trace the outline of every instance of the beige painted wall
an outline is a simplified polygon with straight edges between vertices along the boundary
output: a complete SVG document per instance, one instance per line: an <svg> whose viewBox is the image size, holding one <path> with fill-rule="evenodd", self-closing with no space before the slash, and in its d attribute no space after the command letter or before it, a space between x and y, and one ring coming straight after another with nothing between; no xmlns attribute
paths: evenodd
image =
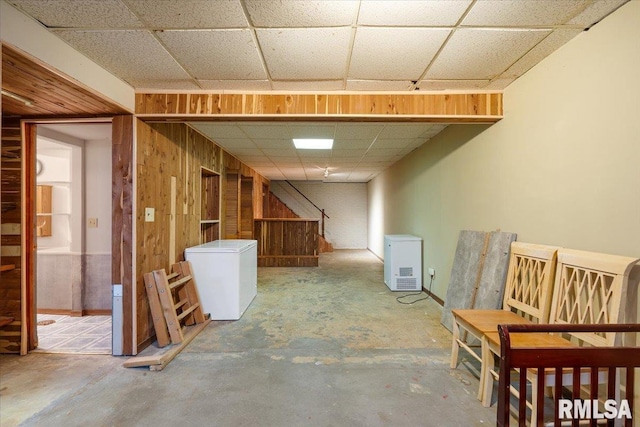
<svg viewBox="0 0 640 427"><path fill-rule="evenodd" d="M432 291L441 298L445 297L459 231L464 229L518 232L517 240L640 257L640 80L640 53L637 42L640 38L640 1L632 1L591 29L575 38L508 87L504 92L505 118L494 126L472 125L454 125L374 179L368 184L369 216L369 249L383 257L383 234L416 234L424 239L424 272L429 266L437 269Z"/></svg>

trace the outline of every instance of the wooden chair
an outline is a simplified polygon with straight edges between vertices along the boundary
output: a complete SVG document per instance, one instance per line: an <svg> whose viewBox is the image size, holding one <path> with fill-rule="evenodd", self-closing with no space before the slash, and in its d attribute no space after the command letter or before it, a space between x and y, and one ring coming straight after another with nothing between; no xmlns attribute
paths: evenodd
<svg viewBox="0 0 640 427"><path fill-rule="evenodd" d="M631 270L640 259L560 248L558 252L558 261L549 324L558 325L610 325L617 324L625 317L622 308L622 297L627 294L628 278ZM530 334L519 344L529 348L612 347L620 344L620 335L614 330L601 330L585 331L569 329L565 334ZM563 372L562 379L556 380L555 370L545 371L544 378L539 378L537 370L528 370L526 376L533 389L537 390L539 386L557 388L558 384L570 384L575 374L571 371ZM493 332L484 336L484 348L488 349L486 360L493 362L493 354L500 355L500 339L497 333ZM485 396L490 402L492 379L499 376L493 366L485 371ZM537 425L538 404L539 394L533 394L527 404L531 409L531 425ZM523 382L520 386L520 394L527 385ZM606 382L606 375L599 379Z"/></svg>
<svg viewBox="0 0 640 427"><path fill-rule="evenodd" d="M497 425L501 427L509 427L511 418L511 375L513 371L518 371L520 384L527 383L527 373L531 370L539 371L539 375L543 375L550 370L554 372L555 388L563 387L564 372L568 371L572 390L571 400L575 401L585 398L591 400L612 399L620 403L622 397L627 400L632 414L624 420L625 426L632 427L634 415L634 369L640 367L640 348L634 345L582 348L575 346L563 346L557 347L551 342L545 348L531 347L530 342L536 341L535 336L554 337L548 333L613 333L619 335L625 333L640 333L640 324L586 325L574 325L556 324L554 325L499 325L500 345L500 373L497 418ZM519 426L526 426L527 410L526 392L517 396L517 421ZM566 425L560 417L560 393L556 393L552 408L554 426ZM537 405L535 422L530 425L543 425L545 405ZM536 395L539 401L543 399L545 390L541 382L537 386L532 388L532 395ZM623 395L620 389L615 387L617 380L620 376L626 378L626 386ZM600 390L602 372L606 374L608 386L605 390ZM614 425L616 421L609 419L606 425ZM587 375L582 374L585 366L589 366ZM579 393L585 387L588 391L587 395ZM591 420L590 425L596 425L596 420ZM580 423L576 421L573 425Z"/></svg>
<svg viewBox="0 0 640 427"><path fill-rule="evenodd" d="M484 382L487 377L487 370L494 366L493 355L484 348L483 339L485 334L498 331L497 326L501 324L541 323L547 322L550 309L556 260L557 247L519 242L512 242L502 310L452 309L453 325L452 352L450 366L457 368L459 348L463 348L481 363L480 381L478 393L478 399L482 401L485 406L490 406L491 393L489 388L489 399L485 399L487 387ZM461 330L465 331L480 341L481 351L479 355L461 334ZM492 360L485 360L488 356Z"/></svg>

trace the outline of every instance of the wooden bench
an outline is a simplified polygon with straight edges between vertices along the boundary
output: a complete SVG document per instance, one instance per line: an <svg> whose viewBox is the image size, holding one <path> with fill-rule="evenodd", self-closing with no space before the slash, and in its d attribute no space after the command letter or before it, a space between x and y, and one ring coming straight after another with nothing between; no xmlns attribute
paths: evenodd
<svg viewBox="0 0 640 427"><path fill-rule="evenodd" d="M571 345L556 346L554 342L543 342L539 337L556 337L550 333L597 334L601 335L612 334L618 337L624 333L640 333L640 324L590 325L557 325L503 325L499 326L500 367L497 418L497 426L508 427L511 419L512 373L517 372L519 376L519 384L527 384L527 372L535 371L538 376L547 376L548 371L554 374L554 388L559 391L567 382L562 380L568 372L571 393L569 399L573 402L585 400L595 402L600 406L603 399L613 399L621 406L622 399L626 399L632 417L625 417L625 426L632 427L634 415L634 369L640 367L640 348L635 346L614 346L585 348ZM525 426L527 421L527 388L520 386L521 393L517 393L517 413L515 417L519 426ZM563 425L563 418L567 415L565 410L561 415L560 400L562 393L556 392L552 404L553 426ZM545 410L545 405L539 404L536 409L531 425L543 425ZM538 382L531 392L540 401L544 399L546 383ZM607 387L602 390L600 386L603 371L606 376ZM619 378L626 378L624 389L617 387ZM607 425L614 425L615 420L600 420L607 421ZM596 425L596 419L591 419L590 425ZM578 420L571 420L575 426ZM588 367L586 376L584 367Z"/></svg>
<svg viewBox="0 0 640 427"><path fill-rule="evenodd" d="M557 247L518 242L512 242L502 310L452 309L453 321L453 329L452 350L450 367L457 368L459 348L462 348L481 363L480 381L477 398L486 406L490 406L491 394L490 388L487 400L485 391L492 386L491 382L486 386L484 381L488 376L486 371L494 366L493 358L487 350L482 343L486 333L497 333L499 324L536 323L543 323L547 321L550 309L556 261ZM469 345L463 331L467 332L481 342L480 355Z"/></svg>
<svg viewBox="0 0 640 427"><path fill-rule="evenodd" d="M520 344L533 349L559 348L612 347L620 344L620 337L616 330L591 328L587 330L572 327L576 325L615 325L625 318L622 303L623 296L627 294L628 280L631 270L640 259L568 249L559 249L551 310L548 323L565 333L545 333L528 335ZM557 380L555 371L526 370L526 380L531 384L533 389L540 387L553 387L557 390L557 384L564 384L573 374L563 375ZM494 355L501 355L501 343L497 332L490 332L483 337L483 349L488 350L483 358L485 363L493 365ZM499 377L498 372L493 367L484 371L485 401L490 403L492 386L492 380ZM539 395L534 393L527 404L531 409L531 425L538 425ZM524 381L519 389L524 391Z"/></svg>

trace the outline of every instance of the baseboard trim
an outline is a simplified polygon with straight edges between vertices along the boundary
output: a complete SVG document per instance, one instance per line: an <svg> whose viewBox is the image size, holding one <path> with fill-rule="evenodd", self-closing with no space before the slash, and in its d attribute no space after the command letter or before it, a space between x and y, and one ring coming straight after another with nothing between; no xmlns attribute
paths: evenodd
<svg viewBox="0 0 640 427"><path fill-rule="evenodd" d="M422 290L435 301L440 305L443 307L444 307L444 300L434 294L424 287L423 286Z"/></svg>

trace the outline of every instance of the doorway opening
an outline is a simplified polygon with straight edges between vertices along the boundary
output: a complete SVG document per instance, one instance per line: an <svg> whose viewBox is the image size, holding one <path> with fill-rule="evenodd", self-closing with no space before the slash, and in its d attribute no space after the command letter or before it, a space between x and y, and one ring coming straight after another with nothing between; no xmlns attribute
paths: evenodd
<svg viewBox="0 0 640 427"><path fill-rule="evenodd" d="M36 173L36 274L35 278L38 345L34 352L77 354L112 354L112 315L111 268L112 166L112 123L51 123L37 124Z"/></svg>

